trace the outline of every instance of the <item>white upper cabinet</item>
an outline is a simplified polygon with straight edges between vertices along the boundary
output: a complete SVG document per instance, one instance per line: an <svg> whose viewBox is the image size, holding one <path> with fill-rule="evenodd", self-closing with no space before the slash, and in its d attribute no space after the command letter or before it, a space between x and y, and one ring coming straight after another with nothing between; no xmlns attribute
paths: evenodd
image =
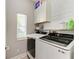
<svg viewBox="0 0 79 59"><path fill-rule="evenodd" d="M38 0L35 2L41 1L36 5L38 6L35 10L34 14L35 18L35 23L38 23L47 22L51 20L54 13L53 14L53 10L52 10L54 5L52 0ZM40 6L39 7L39 5L40 5ZM52 7L52 5L53 5L53 6Z"/></svg>
<svg viewBox="0 0 79 59"><path fill-rule="evenodd" d="M35 23L39 23L44 22L56 20L58 19L59 20L63 19L67 18L65 19L73 18L73 9L74 11L73 6L74 5L73 0L41 0L40 5L41 6L37 5L38 6L40 7L36 8L34 13L35 17ZM35 0L37 1L39 0Z"/></svg>

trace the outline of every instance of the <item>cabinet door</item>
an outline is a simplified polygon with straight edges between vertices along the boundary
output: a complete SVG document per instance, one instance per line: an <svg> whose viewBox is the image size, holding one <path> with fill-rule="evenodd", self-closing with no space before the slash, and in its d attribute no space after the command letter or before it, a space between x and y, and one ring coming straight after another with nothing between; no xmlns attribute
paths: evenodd
<svg viewBox="0 0 79 59"><path fill-rule="evenodd" d="M40 6L39 18L39 22L43 22L46 21L46 1L43 1L41 7Z"/></svg>
<svg viewBox="0 0 79 59"><path fill-rule="evenodd" d="M46 2L44 0L41 5L40 4L40 8L39 6L35 11L35 23L38 23L46 21Z"/></svg>
<svg viewBox="0 0 79 59"><path fill-rule="evenodd" d="M39 21L39 17L40 7L36 9L34 13L35 23L38 23Z"/></svg>
<svg viewBox="0 0 79 59"><path fill-rule="evenodd" d="M36 45L36 56L37 58L35 59L70 59L70 54L69 53L71 52L67 51L66 51L62 49L55 47L46 43L42 42L39 40L37 41L35 42L37 42Z"/></svg>

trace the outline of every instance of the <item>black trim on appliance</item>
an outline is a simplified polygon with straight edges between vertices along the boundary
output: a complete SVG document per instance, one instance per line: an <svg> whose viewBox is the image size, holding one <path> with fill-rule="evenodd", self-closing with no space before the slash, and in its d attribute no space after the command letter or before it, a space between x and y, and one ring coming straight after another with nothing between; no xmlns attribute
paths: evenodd
<svg viewBox="0 0 79 59"><path fill-rule="evenodd" d="M28 39L27 40L27 49L31 55L35 58L35 39L31 38L30 38Z"/></svg>
<svg viewBox="0 0 79 59"><path fill-rule="evenodd" d="M74 39L74 35L70 34L57 33L50 33L46 36L44 36L39 39L46 40L55 41L56 42L67 45L71 43Z"/></svg>

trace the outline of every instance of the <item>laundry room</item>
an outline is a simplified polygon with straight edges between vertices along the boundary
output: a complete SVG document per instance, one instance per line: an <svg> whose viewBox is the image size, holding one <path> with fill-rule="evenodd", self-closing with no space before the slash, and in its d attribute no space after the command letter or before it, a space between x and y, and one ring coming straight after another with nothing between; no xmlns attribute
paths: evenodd
<svg viewBox="0 0 79 59"><path fill-rule="evenodd" d="M74 59L74 0L6 0L6 44L5 42L6 59Z"/></svg>

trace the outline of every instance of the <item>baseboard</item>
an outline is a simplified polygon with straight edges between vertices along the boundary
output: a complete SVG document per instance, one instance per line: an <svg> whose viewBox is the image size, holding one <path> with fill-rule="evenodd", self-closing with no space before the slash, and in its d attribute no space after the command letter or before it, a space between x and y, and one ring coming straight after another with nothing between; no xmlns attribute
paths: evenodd
<svg viewBox="0 0 79 59"><path fill-rule="evenodd" d="M26 52L24 53L23 53L11 58L9 59L23 59L25 56L26 58L27 59L26 55L27 56Z"/></svg>

